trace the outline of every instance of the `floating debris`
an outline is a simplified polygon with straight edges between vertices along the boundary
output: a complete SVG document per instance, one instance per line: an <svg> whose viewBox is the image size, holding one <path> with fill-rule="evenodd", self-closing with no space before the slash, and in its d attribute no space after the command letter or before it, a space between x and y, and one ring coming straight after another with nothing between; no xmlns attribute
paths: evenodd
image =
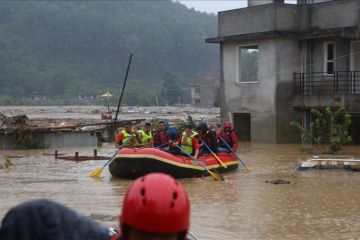
<svg viewBox="0 0 360 240"><path fill-rule="evenodd" d="M79 180L73 179L46 179L42 180L33 180L27 181L29 180L19 182L22 184L26 184L41 183L53 183L70 182L76 182Z"/></svg>
<svg viewBox="0 0 360 240"><path fill-rule="evenodd" d="M75 152L75 156L64 156L60 157L56 149L54 154L55 155L55 159L67 160L74 161L80 161L97 160L105 160L109 159L109 157L103 156L98 156L97 153L97 149L94 149L94 155L92 156L79 156L79 153L77 152Z"/></svg>
<svg viewBox="0 0 360 240"><path fill-rule="evenodd" d="M0 169L5 169L3 168L7 169L10 169L13 164L11 160L11 158L7 157L6 156L5 163L0 163Z"/></svg>
<svg viewBox="0 0 360 240"><path fill-rule="evenodd" d="M53 156L57 155L58 156L62 156L66 154L62 153L59 153L55 152L53 153L44 153L41 155L46 156Z"/></svg>
<svg viewBox="0 0 360 240"><path fill-rule="evenodd" d="M360 159L356 159L355 160L353 156L327 155L322 155L324 156L314 156L311 158L307 160L300 163L296 168L297 171L304 171L314 169L314 170L331 169L339 169L356 171L360 170Z"/></svg>
<svg viewBox="0 0 360 240"><path fill-rule="evenodd" d="M12 158L10 159L17 158L24 158L25 156L11 155L5 155L6 158Z"/></svg>
<svg viewBox="0 0 360 240"><path fill-rule="evenodd" d="M269 181L267 180L264 182L277 185L278 184L290 184L290 181L279 179L275 179L277 180L271 180Z"/></svg>

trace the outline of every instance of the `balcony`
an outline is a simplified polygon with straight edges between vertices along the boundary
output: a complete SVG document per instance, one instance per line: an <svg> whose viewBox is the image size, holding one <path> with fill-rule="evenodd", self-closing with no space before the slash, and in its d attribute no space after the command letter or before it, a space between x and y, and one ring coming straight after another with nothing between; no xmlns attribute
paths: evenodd
<svg viewBox="0 0 360 240"><path fill-rule="evenodd" d="M294 73L294 98L293 96L292 106L296 108L305 109L330 106L333 107L338 107L345 106L351 111L360 111L360 71L337 71L330 75L323 72L299 73Z"/></svg>
<svg viewBox="0 0 360 240"><path fill-rule="evenodd" d="M337 71L332 74L328 74L325 72L298 73L294 73L294 90L295 95L360 95L360 71Z"/></svg>

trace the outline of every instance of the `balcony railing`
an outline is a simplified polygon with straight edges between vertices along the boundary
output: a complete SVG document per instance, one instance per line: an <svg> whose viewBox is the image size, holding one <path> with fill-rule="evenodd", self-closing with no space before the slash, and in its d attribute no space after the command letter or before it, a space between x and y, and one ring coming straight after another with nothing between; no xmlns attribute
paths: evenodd
<svg viewBox="0 0 360 240"><path fill-rule="evenodd" d="M345 95L360 95L360 71L337 71L332 74L328 74L324 72L298 73L294 73L294 89L296 95L334 95L338 94Z"/></svg>

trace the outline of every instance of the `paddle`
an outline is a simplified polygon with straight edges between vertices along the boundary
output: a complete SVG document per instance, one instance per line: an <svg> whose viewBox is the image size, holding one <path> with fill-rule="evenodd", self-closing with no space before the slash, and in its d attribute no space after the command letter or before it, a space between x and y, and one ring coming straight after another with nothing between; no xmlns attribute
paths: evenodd
<svg viewBox="0 0 360 240"><path fill-rule="evenodd" d="M119 148L111 158L102 166L97 168L97 169L90 173L90 176L93 177L100 177L103 170L107 165L111 163L114 158L117 154L119 150L123 148L125 143L131 140L134 136L131 135L131 136L124 141L118 148Z"/></svg>
<svg viewBox="0 0 360 240"><path fill-rule="evenodd" d="M222 167L227 168L227 167L218 157L211 149L201 137L200 138L200 139L204 145L208 150L217 160L221 165Z"/></svg>
<svg viewBox="0 0 360 240"><path fill-rule="evenodd" d="M90 173L90 176L93 177L100 177L103 170L114 158L117 155L118 151L118 149L113 156L102 166L97 168L97 169Z"/></svg>
<svg viewBox="0 0 360 240"><path fill-rule="evenodd" d="M188 234L187 238L190 240L197 240L199 239L192 234L193 233L188 232Z"/></svg>
<svg viewBox="0 0 360 240"><path fill-rule="evenodd" d="M220 138L224 144L225 144L232 154L236 156L237 158L242 164L246 169L246 170L248 173L252 171L252 169L248 167L245 163L246 162L243 162L237 154L231 150L231 148L227 142L220 136L222 135L219 135Z"/></svg>
<svg viewBox="0 0 360 240"><path fill-rule="evenodd" d="M177 145L175 145L178 149L189 157L199 165L203 167L217 182L219 179L224 180L223 176L218 173L215 173L211 171L200 161L196 159L192 156L189 154L179 146Z"/></svg>
<svg viewBox="0 0 360 240"><path fill-rule="evenodd" d="M162 144L154 148L158 149L170 144L170 142L167 143L163 144Z"/></svg>

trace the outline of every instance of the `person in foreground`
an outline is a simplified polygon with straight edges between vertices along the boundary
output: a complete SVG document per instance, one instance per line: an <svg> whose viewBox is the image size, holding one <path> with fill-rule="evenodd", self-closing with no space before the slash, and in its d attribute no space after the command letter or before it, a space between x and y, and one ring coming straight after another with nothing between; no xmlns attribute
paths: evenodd
<svg viewBox="0 0 360 240"><path fill-rule="evenodd" d="M185 240L189 227L190 209L190 205L187 193L180 183L168 175L159 173L152 173L140 178L135 181L126 194L124 201L120 218L120 224L121 232L117 235L113 236L112 240L152 240L156 239L161 240Z"/></svg>
<svg viewBox="0 0 360 240"><path fill-rule="evenodd" d="M187 193L180 183L168 175L160 173L152 173L137 179L128 190L125 196L119 223L120 232L112 236L109 235L109 230L98 223L87 217L81 215L69 208L49 200L37 200L26 202L15 207L8 212L2 221L0 229L0 239L9 240L43 240L47 239L60 240L81 240L85 239L98 240L185 240L189 228L190 210L190 205Z"/></svg>

